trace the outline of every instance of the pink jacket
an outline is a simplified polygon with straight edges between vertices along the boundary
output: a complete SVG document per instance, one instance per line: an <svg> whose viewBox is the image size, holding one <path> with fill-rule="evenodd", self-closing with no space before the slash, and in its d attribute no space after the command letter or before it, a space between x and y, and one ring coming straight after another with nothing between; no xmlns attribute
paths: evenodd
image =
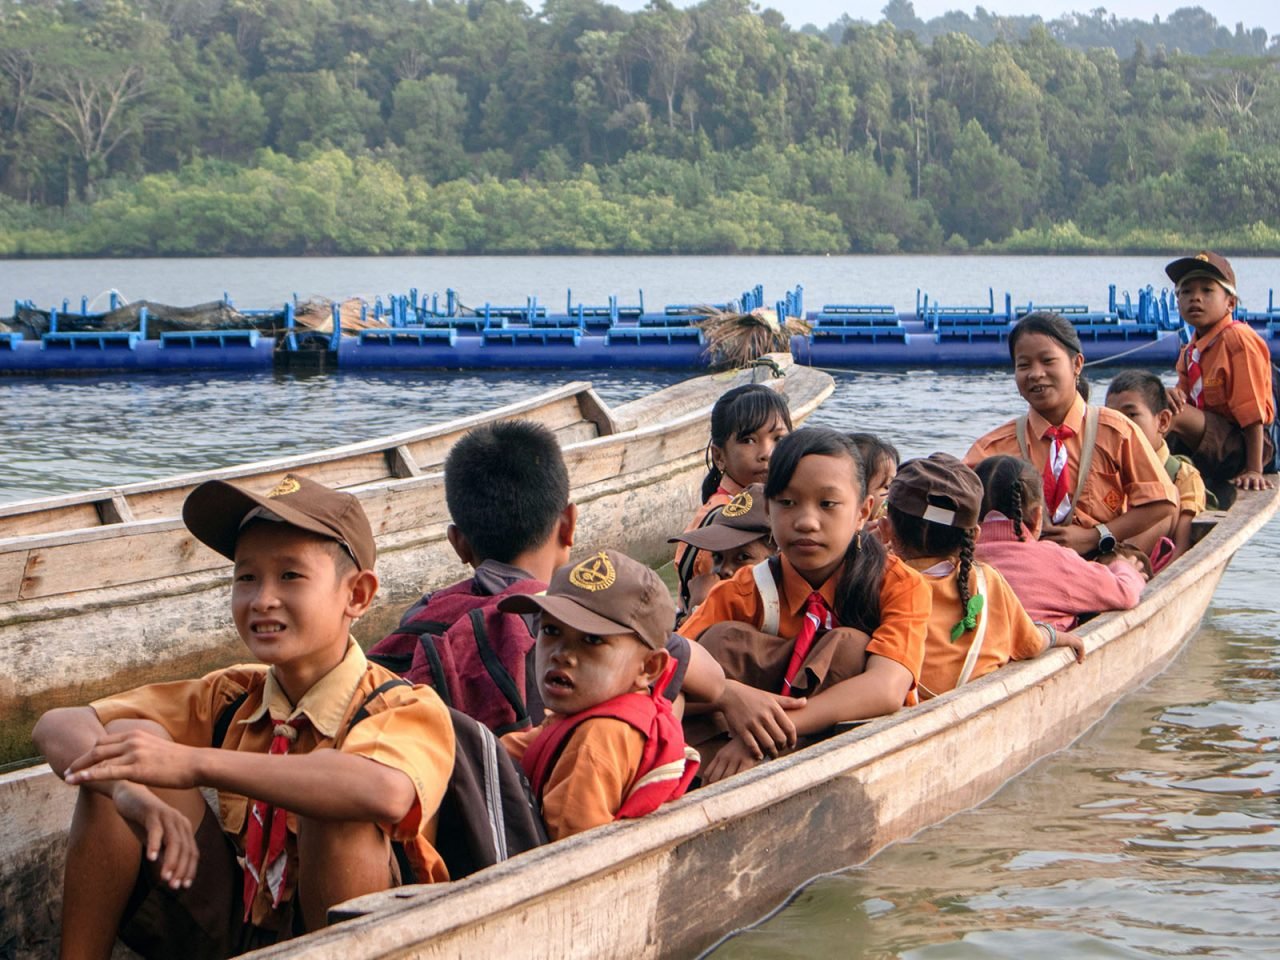
<svg viewBox="0 0 1280 960"><path fill-rule="evenodd" d="M1033 620L1050 623L1059 629L1069 630L1076 625L1079 615L1117 609L1129 609L1137 605L1145 583L1140 573L1130 563L1119 561L1110 566L1083 559L1076 552L1051 541L1035 540L1024 529L1025 541L1016 540L1011 521L993 513L981 524L981 534L976 547L976 558L993 566L1003 575Z"/></svg>

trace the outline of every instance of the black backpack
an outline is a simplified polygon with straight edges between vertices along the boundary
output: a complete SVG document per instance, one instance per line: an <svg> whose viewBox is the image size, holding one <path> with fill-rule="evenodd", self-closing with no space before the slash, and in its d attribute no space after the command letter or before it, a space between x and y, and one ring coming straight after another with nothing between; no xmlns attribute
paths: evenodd
<svg viewBox="0 0 1280 960"><path fill-rule="evenodd" d="M453 881L549 841L546 830L524 773L489 729L467 715L449 707L456 742L454 767L439 809L436 845ZM366 697L347 725L347 731L371 715L368 707L376 697L397 686L413 686L408 680L393 678L383 682ZM248 696L243 693L221 710L215 723L212 746L221 747L235 713ZM417 882L401 843L392 842L404 884Z"/></svg>

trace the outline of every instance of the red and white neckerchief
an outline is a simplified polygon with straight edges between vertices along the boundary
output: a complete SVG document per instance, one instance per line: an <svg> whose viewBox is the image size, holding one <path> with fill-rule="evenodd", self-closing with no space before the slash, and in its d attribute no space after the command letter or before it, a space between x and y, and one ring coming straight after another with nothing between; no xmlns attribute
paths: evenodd
<svg viewBox="0 0 1280 960"><path fill-rule="evenodd" d="M1204 409L1203 379L1200 361L1201 353L1197 344L1193 342L1189 347L1188 357L1187 374L1189 385L1189 399L1199 409Z"/></svg>
<svg viewBox="0 0 1280 960"><path fill-rule="evenodd" d="M1075 435L1075 431L1065 425L1052 426L1044 433L1044 439L1051 441L1049 455L1046 461L1043 473L1044 498L1054 524L1064 523L1071 510L1070 483L1070 472L1068 468L1068 456L1065 440Z"/></svg>
<svg viewBox="0 0 1280 960"><path fill-rule="evenodd" d="M265 884L271 895L272 908L278 907L283 897L287 879L287 811L279 807L273 807L264 801L254 800L251 805L245 841L243 901L245 909L244 922L250 922L255 898L260 887ZM269 755L286 755L297 738L299 725L306 719L300 718L275 724Z"/></svg>
<svg viewBox="0 0 1280 960"><path fill-rule="evenodd" d="M834 625L833 614L822 595L815 591L810 594L806 601L803 621L797 635L784 677L781 694L790 697L792 685L801 666L811 651L819 630L831 630Z"/></svg>

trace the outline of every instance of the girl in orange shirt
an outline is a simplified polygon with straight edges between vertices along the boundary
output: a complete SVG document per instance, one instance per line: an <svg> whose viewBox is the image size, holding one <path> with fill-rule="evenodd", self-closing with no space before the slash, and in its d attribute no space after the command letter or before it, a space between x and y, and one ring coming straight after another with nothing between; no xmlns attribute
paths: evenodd
<svg viewBox="0 0 1280 960"><path fill-rule="evenodd" d="M1007 454L1029 460L1043 476L1046 510L1043 538L1053 540L1083 555L1112 553L1119 542L1132 542L1149 553L1177 509L1177 493L1147 440L1127 417L1105 407L1089 407L1087 382L1081 380L1084 359L1078 333L1069 321L1055 314L1038 312L1023 317L1008 337L1018 391L1030 406L1026 416L1002 425L976 441L963 459L971 468L990 455Z"/></svg>
<svg viewBox="0 0 1280 960"><path fill-rule="evenodd" d="M765 482L770 457L778 441L793 430L787 399L780 393L762 384L748 384L728 390L716 401L711 414L711 434L706 453L708 471L701 488L702 504L684 531L696 530L706 524L712 511L723 506L750 484ZM677 545L674 560L680 583L681 610L687 609L691 581L696 577L712 577L711 556L682 542ZM711 580L703 586L710 589Z"/></svg>
<svg viewBox="0 0 1280 960"><path fill-rule="evenodd" d="M849 437L832 430L808 427L782 439L773 454L765 490L778 560L739 570L731 579L720 582L679 630L685 636L703 641L725 668L729 683L716 705L733 737L703 768L707 783L751 767L766 755L795 746L797 738L827 730L838 723L891 713L914 699L913 692L922 663L931 596L922 577L888 552L864 527L872 509L861 458Z"/></svg>
<svg viewBox="0 0 1280 960"><path fill-rule="evenodd" d="M922 697L931 699L1003 666L1009 659L1032 659L1056 645L1068 647L1082 660L1085 652L1080 638L1045 624L1034 623L1004 578L992 567L973 558L984 489L975 472L950 455L939 453L905 463L891 484L887 499L888 537L893 551L924 577L933 595L919 688Z"/></svg>

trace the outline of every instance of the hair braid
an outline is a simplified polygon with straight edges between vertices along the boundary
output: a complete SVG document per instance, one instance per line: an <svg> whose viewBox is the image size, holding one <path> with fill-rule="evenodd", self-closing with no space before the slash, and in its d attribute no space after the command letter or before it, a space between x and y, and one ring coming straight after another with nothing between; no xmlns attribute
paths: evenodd
<svg viewBox="0 0 1280 960"><path fill-rule="evenodd" d="M967 616L970 597L970 577L974 562L975 540L973 531L965 530L962 534L962 540L959 555L959 563L957 569L957 584L960 600L962 617Z"/></svg>
<svg viewBox="0 0 1280 960"><path fill-rule="evenodd" d="M1016 476L1009 489L1011 511L1010 516L1016 538L1020 541L1025 541L1023 526L1022 484Z"/></svg>

